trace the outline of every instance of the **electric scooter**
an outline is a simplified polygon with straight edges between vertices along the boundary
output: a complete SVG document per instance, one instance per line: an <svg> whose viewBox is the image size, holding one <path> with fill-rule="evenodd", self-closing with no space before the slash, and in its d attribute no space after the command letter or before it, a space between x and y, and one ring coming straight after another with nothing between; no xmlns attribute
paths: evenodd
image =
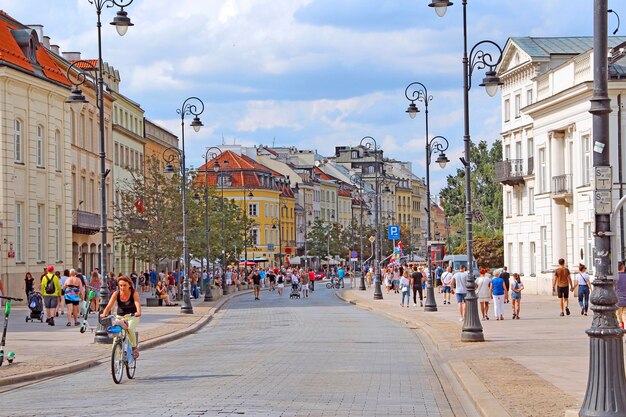
<svg viewBox="0 0 626 417"><path fill-rule="evenodd" d="M92 288L93 287L88 287L89 291L87 299L82 301L81 315L82 321L80 327L80 333L85 333L89 326L87 321L89 313L91 310L91 302L96 294Z"/></svg>
<svg viewBox="0 0 626 417"><path fill-rule="evenodd" d="M6 335L7 331L9 318L11 310L11 301L23 301L23 299L3 296L0 296L0 299L6 300L5 311L4 327L1 341L0 342L0 367L4 361L5 353L4 354L5 349ZM7 356L7 360L9 364L13 363L15 356L15 352L8 352Z"/></svg>

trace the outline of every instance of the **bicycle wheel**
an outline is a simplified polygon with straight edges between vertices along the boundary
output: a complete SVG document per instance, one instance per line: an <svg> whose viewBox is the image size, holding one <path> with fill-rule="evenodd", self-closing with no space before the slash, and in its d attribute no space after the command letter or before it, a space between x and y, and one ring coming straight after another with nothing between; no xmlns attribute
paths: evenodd
<svg viewBox="0 0 626 417"><path fill-rule="evenodd" d="M339 289L340 288L340 284L339 283L335 283L334 287L336 288L334 289Z"/></svg>
<svg viewBox="0 0 626 417"><path fill-rule="evenodd" d="M129 379L133 379L135 375L136 367L137 363L137 359L133 359L132 362L127 362L126 365L126 372L127 376Z"/></svg>
<svg viewBox="0 0 626 417"><path fill-rule="evenodd" d="M113 379L116 384L120 383L122 379L124 370L124 356L123 347L121 341L117 340L114 344L112 349L111 364L111 372Z"/></svg>
<svg viewBox="0 0 626 417"><path fill-rule="evenodd" d="M331 289L332 288L332 284L329 282L330 283L326 283L326 287L327 289Z"/></svg>

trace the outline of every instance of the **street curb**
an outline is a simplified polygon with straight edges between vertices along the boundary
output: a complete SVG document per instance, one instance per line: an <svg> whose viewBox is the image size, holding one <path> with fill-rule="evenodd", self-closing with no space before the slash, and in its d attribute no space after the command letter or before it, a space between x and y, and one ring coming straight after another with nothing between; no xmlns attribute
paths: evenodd
<svg viewBox="0 0 626 417"><path fill-rule="evenodd" d="M498 401L464 362L454 361L447 361L449 366L457 380L461 385L467 396L474 406L477 412L484 417L511 417ZM413 319L409 320L394 313L379 311L378 313L405 324L409 324L422 331L436 348L439 352L450 349L432 333L430 328L422 323ZM335 295L343 301L369 311L375 311L376 308L360 303L356 300L345 297L343 293L336 292Z"/></svg>
<svg viewBox="0 0 626 417"><path fill-rule="evenodd" d="M105 360L109 358L110 354L108 353L92 359L75 362L63 365L50 369L23 374L8 376L0 379L0 387L8 386L13 384L27 382L61 376L80 371L99 365ZM213 311L205 315L188 327L167 335L160 336L146 341L141 344L142 349L149 349L181 338L196 332L210 322L215 314L229 301L233 298L247 294L253 290L242 290L219 299L213 310Z"/></svg>

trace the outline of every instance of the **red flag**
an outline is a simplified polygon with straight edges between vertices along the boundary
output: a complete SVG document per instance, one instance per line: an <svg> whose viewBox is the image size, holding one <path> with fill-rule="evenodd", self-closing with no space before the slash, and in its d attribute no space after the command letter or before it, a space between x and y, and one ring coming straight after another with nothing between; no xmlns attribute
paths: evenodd
<svg viewBox="0 0 626 417"><path fill-rule="evenodd" d="M134 205L138 213L143 213L143 202L142 198L140 198L135 201Z"/></svg>

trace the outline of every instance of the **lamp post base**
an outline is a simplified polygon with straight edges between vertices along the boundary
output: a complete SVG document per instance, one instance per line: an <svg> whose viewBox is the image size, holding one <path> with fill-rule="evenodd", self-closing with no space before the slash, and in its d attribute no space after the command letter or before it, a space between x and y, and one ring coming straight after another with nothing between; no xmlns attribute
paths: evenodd
<svg viewBox="0 0 626 417"><path fill-rule="evenodd" d="M109 336L109 334L105 328L100 324L99 323L95 333L94 341L95 343L104 344L112 344L113 340L113 338Z"/></svg>
<svg viewBox="0 0 626 417"><path fill-rule="evenodd" d="M211 288L211 285L207 285L205 293L204 301L207 302L213 301L214 300Z"/></svg>
<svg viewBox="0 0 626 417"><path fill-rule="evenodd" d="M466 308L461 337L462 342L482 342L485 340L482 326L479 319L478 312L478 305L477 298L474 292L472 291L467 294L465 301Z"/></svg>
<svg viewBox="0 0 626 417"><path fill-rule="evenodd" d="M424 308L424 311L433 312L439 311L438 310L434 293L434 289L432 285L431 283L431 285L427 285L426 294L426 300Z"/></svg>
<svg viewBox="0 0 626 417"><path fill-rule="evenodd" d="M384 298L383 297L381 286L378 275L376 278L375 289L373 298L376 300L380 300Z"/></svg>
<svg viewBox="0 0 626 417"><path fill-rule="evenodd" d="M193 314L193 307L191 306L187 306L183 305L181 308L181 313L186 314Z"/></svg>
<svg viewBox="0 0 626 417"><path fill-rule="evenodd" d="M359 290L363 291L367 290L366 289L365 279L362 273L361 274L360 281Z"/></svg>

